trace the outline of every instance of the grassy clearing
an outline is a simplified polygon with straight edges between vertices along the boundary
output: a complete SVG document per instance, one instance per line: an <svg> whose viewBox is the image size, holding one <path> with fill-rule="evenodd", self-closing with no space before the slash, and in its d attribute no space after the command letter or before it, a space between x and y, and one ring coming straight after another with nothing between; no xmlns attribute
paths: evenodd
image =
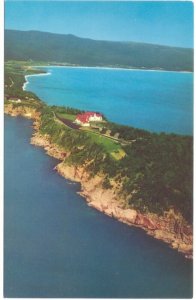
<svg viewBox="0 0 196 300"><path fill-rule="evenodd" d="M67 119L71 121L74 121L76 117L77 116L73 114L63 113L58 113L57 115L58 117Z"/></svg>
<svg viewBox="0 0 196 300"><path fill-rule="evenodd" d="M91 138L95 143L103 145L106 151L111 154L111 155L114 159L119 160L124 157L125 153L123 149L122 149L120 144L106 137L99 134L94 133L91 131L86 131L87 135L91 137Z"/></svg>
<svg viewBox="0 0 196 300"><path fill-rule="evenodd" d="M111 153L112 157L117 160L120 160L121 159L126 155L123 149L122 148L120 149L119 147L119 149L112 152Z"/></svg>

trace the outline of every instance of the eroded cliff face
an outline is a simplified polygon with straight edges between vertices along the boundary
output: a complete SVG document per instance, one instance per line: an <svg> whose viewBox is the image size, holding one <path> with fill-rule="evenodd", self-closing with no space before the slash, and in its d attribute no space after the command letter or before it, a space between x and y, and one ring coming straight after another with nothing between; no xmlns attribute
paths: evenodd
<svg viewBox="0 0 196 300"><path fill-rule="evenodd" d="M52 144L50 140L50 136L48 135L42 135L38 132L35 132L32 137L31 140L31 144L42 147L45 149L47 154L57 159L61 160L65 159L68 155L63 148L58 146L59 145L53 144Z"/></svg>
<svg viewBox="0 0 196 300"><path fill-rule="evenodd" d="M102 185L104 178L100 176L96 175L92 178L86 173L85 169L81 167L71 166L61 161L56 167L56 170L64 177L77 182L81 182L82 191L80 194L86 198L88 205L93 207L109 216L117 219L120 221L129 225L134 225L143 228L149 234L170 244L173 248L190 256L192 255L192 245L193 241L192 228L186 222L180 214L176 214L173 210L166 212L164 216L160 216L150 213L145 214L129 208L124 208L124 198L121 199L118 193L113 189L103 189Z"/></svg>
<svg viewBox="0 0 196 300"><path fill-rule="evenodd" d="M37 112L36 109L26 106L15 106L12 104L6 104L4 107L4 111L5 113L15 117L18 116L22 116L29 119L34 119L33 126L35 130L31 139L31 144L42 147L46 150L47 154L51 156L60 160L63 160L68 154L64 151L65 150L57 145L51 143L49 135L42 135L39 133L40 123L40 112Z"/></svg>
<svg viewBox="0 0 196 300"><path fill-rule="evenodd" d="M115 181L112 189L104 189L102 185L104 178L102 174L93 176L93 177L88 174L84 167L73 166L66 163L66 159L70 154L56 144L52 143L49 135L43 135L39 133L40 121L40 113L34 109L26 107L18 107L14 108L11 104L5 106L5 113L15 116L21 115L28 118L32 118L34 121L34 126L35 132L31 139L31 144L45 148L47 154L60 160L61 161L55 168L58 173L67 179L81 183L81 190L80 194L84 197L89 205L111 217L115 218L122 222L132 226L137 226L142 228L149 234L170 244L175 249L186 254L186 257L191 258L193 249L193 236L192 227L185 221L181 215L176 213L172 210L165 212L164 216L160 216L150 213L142 213L133 209L125 208L125 200L119 196L119 191L115 185Z"/></svg>
<svg viewBox="0 0 196 300"><path fill-rule="evenodd" d="M8 114L15 117L20 115L26 117L24 118L33 119L38 119L40 115L40 113L36 111L36 109L24 106L15 106L12 104L6 104L4 107L4 113Z"/></svg>

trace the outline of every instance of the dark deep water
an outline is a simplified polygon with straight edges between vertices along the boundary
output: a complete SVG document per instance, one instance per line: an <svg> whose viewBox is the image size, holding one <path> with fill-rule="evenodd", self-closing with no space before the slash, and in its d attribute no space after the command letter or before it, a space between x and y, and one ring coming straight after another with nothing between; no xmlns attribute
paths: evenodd
<svg viewBox="0 0 196 300"><path fill-rule="evenodd" d="M4 297L11 297L92 297L167 298L187 298L192 296L192 261L185 259L182 255L171 249L165 244L146 235L143 230L125 225L87 206L85 200L76 193L80 188L79 184L74 184L60 177L53 169L58 161L45 154L42 148L37 148L29 144L32 131L31 122L20 117L14 118L5 116L5 194L4 207L5 211L4 246Z"/></svg>

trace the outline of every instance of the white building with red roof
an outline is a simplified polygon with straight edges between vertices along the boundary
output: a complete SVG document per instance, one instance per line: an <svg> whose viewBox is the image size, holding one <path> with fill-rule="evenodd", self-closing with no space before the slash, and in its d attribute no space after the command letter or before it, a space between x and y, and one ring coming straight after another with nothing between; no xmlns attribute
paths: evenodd
<svg viewBox="0 0 196 300"><path fill-rule="evenodd" d="M76 116L75 123L76 123L82 126L90 126L90 122L97 121L101 121L103 120L103 116L99 113L93 112L87 112L79 114Z"/></svg>

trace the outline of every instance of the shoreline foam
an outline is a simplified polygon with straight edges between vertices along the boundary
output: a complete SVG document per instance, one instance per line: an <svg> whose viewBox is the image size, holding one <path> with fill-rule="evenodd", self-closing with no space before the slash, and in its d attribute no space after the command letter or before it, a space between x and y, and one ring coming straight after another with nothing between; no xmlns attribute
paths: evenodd
<svg viewBox="0 0 196 300"><path fill-rule="evenodd" d="M29 77L38 76L47 76L53 74L50 72L46 72L48 73L43 73L33 74L25 75L24 78L25 76L25 81L22 87L23 91L26 91L26 88L29 83L28 79Z"/></svg>

